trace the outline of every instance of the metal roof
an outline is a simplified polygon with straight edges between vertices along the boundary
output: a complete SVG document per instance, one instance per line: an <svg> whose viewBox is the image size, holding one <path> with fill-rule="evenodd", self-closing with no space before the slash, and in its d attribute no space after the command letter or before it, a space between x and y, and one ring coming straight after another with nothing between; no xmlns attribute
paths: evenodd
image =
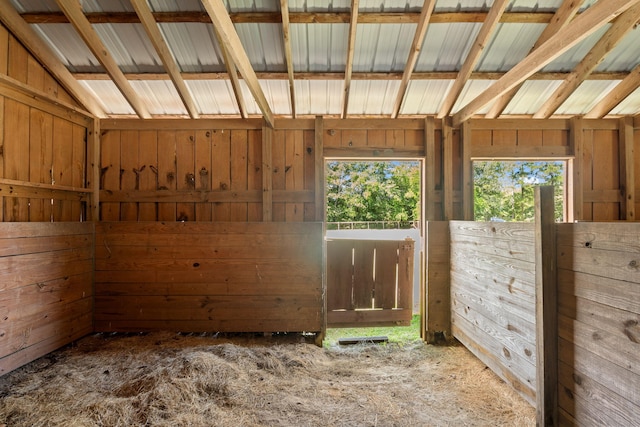
<svg viewBox="0 0 640 427"><path fill-rule="evenodd" d="M147 0L146 5L155 16L161 34L201 116L260 116L268 110L278 117L327 115L342 116L347 102L346 116L385 117L419 116L438 114L469 54L478 43L483 47L463 86L449 114L460 112L526 58L564 0L508 0L501 20L486 40L476 41L495 1L491 0L436 0L424 37L413 52L414 40L425 0L360 0L357 12L351 10L351 0L289 0L287 11L290 25L283 26L279 0L220 0L234 25L216 30L201 0ZM98 37L152 117L189 117L188 111L171 79L161 58L129 0L81 0L82 9ZM116 83L54 0L10 0L13 5L44 43L102 106L109 117L134 116L135 112ZM640 79L631 72L640 64L640 29L633 28L590 68L594 69L554 111L552 116L585 115L627 76L639 88ZM502 111L501 116L533 116L577 66L591 54L594 47L616 21L599 23L599 29L534 69ZM640 91L626 93L608 116L640 114ZM238 37L240 44L224 45L230 54L246 55L250 69L229 62L216 31ZM607 0L580 1L574 21L582 18L593 7L602 6ZM482 118L494 101L474 109L473 114ZM357 18L353 51L349 51L351 23ZM229 69L240 71L238 87L234 88ZM263 93L267 106L253 98L256 90ZM407 69L408 59L415 55L415 67ZM288 69L294 73L290 83Z"/></svg>

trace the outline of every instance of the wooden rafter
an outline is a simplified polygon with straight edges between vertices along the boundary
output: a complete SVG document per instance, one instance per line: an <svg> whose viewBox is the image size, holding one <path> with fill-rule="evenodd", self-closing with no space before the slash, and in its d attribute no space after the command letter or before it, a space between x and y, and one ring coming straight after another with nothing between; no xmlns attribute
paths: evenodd
<svg viewBox="0 0 640 427"><path fill-rule="evenodd" d="M605 116L632 93L640 87L640 65L638 65L617 85L603 98L583 117L587 118L601 118Z"/></svg>
<svg viewBox="0 0 640 427"><path fill-rule="evenodd" d="M436 0L424 0L419 22L418 23L409 53L398 92L392 112L392 117L395 118L398 116L401 106L405 96L408 85L420 52L435 5Z"/></svg>
<svg viewBox="0 0 640 427"><path fill-rule="evenodd" d="M195 119L199 118L199 114L192 96L182 76L179 68L167 44L164 39L149 7L146 0L131 0L131 3L140 19L140 21L160 58L164 66L191 118Z"/></svg>
<svg viewBox="0 0 640 427"><path fill-rule="evenodd" d="M483 51L494 31L507 5L508 0L496 0L493 4L464 62L452 87L444 100L437 117L442 118L449 115L469 78L481 56Z"/></svg>
<svg viewBox="0 0 640 427"><path fill-rule="evenodd" d="M97 117L102 118L106 117L104 110L92 95L80 85L66 67L34 31L20 16L8 0L0 0L0 20L25 46L34 56L60 83L78 102L92 114Z"/></svg>
<svg viewBox="0 0 640 427"><path fill-rule="evenodd" d="M359 0L351 0L351 17L347 53L344 81L344 92L343 105L342 118L346 118L348 113L348 108L353 66L353 61L355 49L356 33L359 10Z"/></svg>
<svg viewBox="0 0 640 427"><path fill-rule="evenodd" d="M352 80L401 80L404 73L392 72L352 72L351 76ZM344 80L346 74L342 72L299 72L294 75L297 80ZM414 72L411 76L411 80L454 80L459 73L447 71L435 71L433 72ZM229 77L227 72L186 72L182 74L184 80L224 80ZM170 80L169 75L165 73L124 73L128 80ZM587 76L587 80L621 80L628 76L628 72L596 72ZM529 77L529 80L563 80L570 74L566 72L538 72ZM498 80L504 76L506 72L473 72L469 78L473 80ZM71 73L77 80L107 80L111 78L105 73L91 72L89 73ZM286 80L288 77L287 73L277 72L256 72L256 76L261 80Z"/></svg>
<svg viewBox="0 0 640 427"><path fill-rule="evenodd" d="M151 116L146 107L120 69L118 65L93 28L91 23L87 19L83 12L81 4L77 1L70 1L56 0L59 7L67 17L97 59L105 69L117 87L140 118L150 118Z"/></svg>
<svg viewBox="0 0 640 427"><path fill-rule="evenodd" d="M531 53L550 38L554 34L570 23L577 13L582 3L581 1L571 0L565 0L561 6L557 10L550 23L545 28L532 48ZM485 118L495 118L501 115L504 110L516 94L522 85L522 83L498 98L485 116Z"/></svg>
<svg viewBox="0 0 640 427"><path fill-rule="evenodd" d="M607 54L633 29L640 17L640 3L629 9L621 15L611 27L598 41L584 58L546 101L540 109L534 114L534 118L548 118L561 106L586 78L602 61Z"/></svg>
<svg viewBox="0 0 640 427"><path fill-rule="evenodd" d="M231 82L233 92L242 118L248 118L246 104L240 86L238 72L233 60L229 54L226 46L222 40L218 30L214 28L217 40L220 47L227 72L224 76L224 78L229 78Z"/></svg>
<svg viewBox="0 0 640 427"><path fill-rule="evenodd" d="M368 12L359 13L359 23L395 24L416 23L421 22L421 12L386 12L382 13ZM298 24L333 23L349 23L351 19L351 12L290 12L290 22ZM434 12L430 19L430 23L484 23L488 12L464 12ZM211 18L205 13L195 12L154 12L155 21L161 23L209 23ZM503 14L500 22L509 23L550 23L554 16L553 12L508 12ZM280 13L274 12L240 12L228 14L233 23L281 23ZM85 14L91 23L139 23L139 19L135 13L123 12L98 12ZM35 12L20 14L29 24L69 23L64 14L56 12Z"/></svg>
<svg viewBox="0 0 640 427"><path fill-rule="evenodd" d="M294 80L294 73L292 53L290 30L289 11L288 0L280 0L282 23L283 39L285 58L287 69L292 116L294 118L296 118L296 102Z"/></svg>
<svg viewBox="0 0 640 427"><path fill-rule="evenodd" d="M478 96L453 116L454 125L458 125L471 117L480 109L522 82L576 44L631 7L637 4L640 0L607 0L607 2L598 2L574 19L571 25L554 34L550 39L516 65L499 80Z"/></svg>
<svg viewBox="0 0 640 427"><path fill-rule="evenodd" d="M222 43L226 48L235 65L245 81L264 117L270 127L274 127L274 117L265 95L259 83L258 79L225 7L220 0L201 0L219 34Z"/></svg>

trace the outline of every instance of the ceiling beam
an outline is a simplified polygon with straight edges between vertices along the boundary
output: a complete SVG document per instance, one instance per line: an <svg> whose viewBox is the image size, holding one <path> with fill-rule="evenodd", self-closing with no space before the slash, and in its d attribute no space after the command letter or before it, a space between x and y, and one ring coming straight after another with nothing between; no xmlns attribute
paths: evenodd
<svg viewBox="0 0 640 427"><path fill-rule="evenodd" d="M572 25L566 27L555 34L538 48L517 64L500 79L459 111L453 117L453 125L459 125L464 121L472 117L479 110L522 82L582 40L625 11L639 2L640 0L608 0L604 2L597 2L583 13L572 21Z"/></svg>
<svg viewBox="0 0 640 427"><path fill-rule="evenodd" d="M352 80L401 80L404 73L394 72L388 73L382 72L352 72ZM296 80L344 80L346 74L342 72L299 72L295 74ZM442 71L412 73L411 80L456 80L458 72ZM182 77L186 80L225 80L229 77L227 72L183 72ZM128 80L170 80L169 74L164 73L124 73ZM628 76L628 72L596 72L587 76L587 80L622 80ZM529 77L529 80L564 80L570 73L566 72L538 72ZM504 76L506 72L473 72L469 80L498 80ZM77 80L107 80L111 78L105 73L99 72L91 73L71 73ZM256 72L256 76L261 80L287 80L288 74L281 72Z"/></svg>
<svg viewBox="0 0 640 427"><path fill-rule="evenodd" d="M550 23L545 28L530 51L531 52L538 48L542 44L548 40L551 36L566 26L574 18L582 4L584 0L565 0L557 10ZM495 118L501 115L504 110L522 86L521 83L514 88L498 98L494 103L491 108L485 116L485 118Z"/></svg>
<svg viewBox="0 0 640 427"><path fill-rule="evenodd" d="M57 4L77 31L96 58L103 66L117 87L140 118L152 118L146 107L120 69L116 62L111 55L102 42L100 38L84 15L81 4L77 1L70 1L56 0Z"/></svg>
<svg viewBox="0 0 640 427"><path fill-rule="evenodd" d="M239 112L242 118L248 118L247 108L241 88L237 69L231 57L228 52L226 45L224 44L218 31L216 28L214 28L216 39L221 50L223 58L227 71L227 73L223 75L224 79L229 78L231 82L233 92L238 106Z"/></svg>
<svg viewBox="0 0 640 427"><path fill-rule="evenodd" d="M420 23L421 12L361 12L359 16L359 23L393 24ZM351 12L289 12L290 22L296 24L341 23L348 24L351 19ZM153 12L155 20L160 23L210 23L208 14L196 11L177 11L175 12ZM435 12L431 15L430 23L483 23L486 19L488 12ZM554 12L507 12L502 15L500 22L507 23L536 23L549 24L554 16ZM280 12L240 12L228 14L233 23L281 23ZM139 19L135 13L125 12L98 12L86 14L88 19L92 24L105 23L140 23ZM32 12L20 14L29 24L40 24L69 23L68 19L63 13L55 12Z"/></svg>
<svg viewBox="0 0 640 427"><path fill-rule="evenodd" d="M348 109L350 90L353 68L353 62L354 56L359 10L359 0L351 0L351 18L350 22L348 43L344 82L344 90L342 118L346 118L348 113Z"/></svg>
<svg viewBox="0 0 640 427"><path fill-rule="evenodd" d="M417 26L404 70L403 75L391 115L392 118L397 118L406 93L407 88L421 49L427 30L427 28L435 6L436 0L424 0L419 22Z"/></svg>
<svg viewBox="0 0 640 427"><path fill-rule="evenodd" d="M106 118L107 116L104 110L94 97L79 83L60 60L25 21L20 16L8 0L0 0L0 20L9 30L74 98L77 101L90 113L99 118Z"/></svg>
<svg viewBox="0 0 640 427"><path fill-rule="evenodd" d="M477 64L495 29L507 5L509 0L495 0L487 16L487 20L483 24L464 62L452 87L445 98L438 114L437 118L441 119L449 115L458 99Z"/></svg>
<svg viewBox="0 0 640 427"><path fill-rule="evenodd" d="M146 0L131 0L131 3L140 19L140 21L160 58L182 101L188 112L189 116L193 119L199 118L199 114L192 96L182 76L179 68L167 44L164 39L149 7Z"/></svg>
<svg viewBox="0 0 640 427"><path fill-rule="evenodd" d="M601 118L605 116L610 112L625 99L640 87L640 65L638 65L617 85L603 98L583 117L588 118Z"/></svg>
<svg viewBox="0 0 640 427"><path fill-rule="evenodd" d="M549 118L571 95L582 83L585 79L603 60L609 52L615 48L629 32L633 29L640 18L640 3L623 13L609 29L596 43L590 51L576 67L572 72L545 102L539 110L534 114L533 118Z"/></svg>
<svg viewBox="0 0 640 427"><path fill-rule="evenodd" d="M291 109L293 118L296 118L296 102L294 80L294 71L292 54L290 30L289 11L288 0L280 0L280 4L282 20L283 41L284 47L285 58L287 69L287 73L289 84L289 89Z"/></svg>
<svg viewBox="0 0 640 427"><path fill-rule="evenodd" d="M248 57L226 9L221 0L201 0L219 34L222 43L220 44L225 46L235 65L245 81L264 117L268 125L273 128L274 126L274 119L273 114Z"/></svg>

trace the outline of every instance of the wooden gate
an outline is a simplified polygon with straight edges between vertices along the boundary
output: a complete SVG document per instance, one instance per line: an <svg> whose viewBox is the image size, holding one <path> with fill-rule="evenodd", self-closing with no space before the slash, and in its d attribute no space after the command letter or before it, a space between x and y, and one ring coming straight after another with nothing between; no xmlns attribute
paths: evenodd
<svg viewBox="0 0 640 427"><path fill-rule="evenodd" d="M414 240L393 241L339 239L327 240L327 327L397 326L409 326L412 317Z"/></svg>

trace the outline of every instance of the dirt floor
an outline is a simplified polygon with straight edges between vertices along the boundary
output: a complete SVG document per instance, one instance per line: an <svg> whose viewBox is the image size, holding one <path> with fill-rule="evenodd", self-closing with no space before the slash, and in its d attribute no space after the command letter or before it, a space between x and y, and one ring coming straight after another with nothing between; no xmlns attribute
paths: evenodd
<svg viewBox="0 0 640 427"><path fill-rule="evenodd" d="M426 345L419 341L404 345L363 344L343 347L335 345L323 348L305 342L304 337L240 337L153 333L132 335L112 334L95 334L0 378L0 426L270 426L520 426L535 425L535 410L460 345L437 347Z"/></svg>

